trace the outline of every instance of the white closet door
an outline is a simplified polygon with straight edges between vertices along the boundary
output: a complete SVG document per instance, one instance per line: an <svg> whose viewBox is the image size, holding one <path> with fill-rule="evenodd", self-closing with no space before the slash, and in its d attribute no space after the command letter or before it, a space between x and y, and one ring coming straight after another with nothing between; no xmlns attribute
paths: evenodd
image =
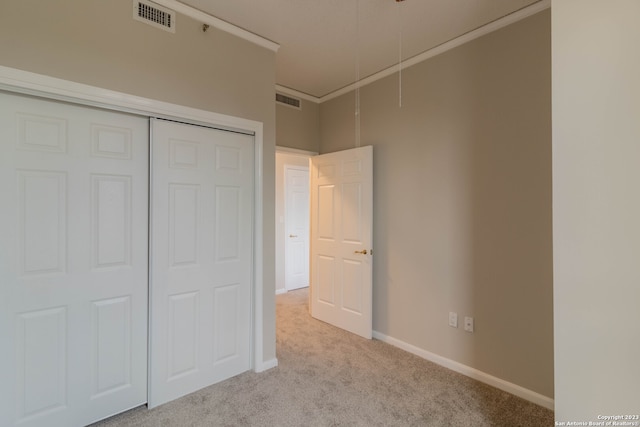
<svg viewBox="0 0 640 427"><path fill-rule="evenodd" d="M153 407L248 370L250 365L253 203L254 173L253 136L160 120L154 120L152 126L152 150L151 321L151 373L148 406Z"/></svg>
<svg viewBox="0 0 640 427"><path fill-rule="evenodd" d="M145 403L147 398L148 182L148 121L143 118L14 95L0 94L0 343L0 426L77 426L86 424Z"/></svg>

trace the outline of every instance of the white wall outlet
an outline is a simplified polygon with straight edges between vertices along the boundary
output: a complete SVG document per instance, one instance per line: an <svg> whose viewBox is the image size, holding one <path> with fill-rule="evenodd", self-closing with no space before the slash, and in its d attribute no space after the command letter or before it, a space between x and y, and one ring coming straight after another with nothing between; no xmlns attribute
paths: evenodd
<svg viewBox="0 0 640 427"><path fill-rule="evenodd" d="M465 317L464 320L464 330L468 332L473 332L474 330L474 321L473 317Z"/></svg>
<svg viewBox="0 0 640 427"><path fill-rule="evenodd" d="M458 317L457 313L453 312L449 312L449 326L456 328L458 327Z"/></svg>

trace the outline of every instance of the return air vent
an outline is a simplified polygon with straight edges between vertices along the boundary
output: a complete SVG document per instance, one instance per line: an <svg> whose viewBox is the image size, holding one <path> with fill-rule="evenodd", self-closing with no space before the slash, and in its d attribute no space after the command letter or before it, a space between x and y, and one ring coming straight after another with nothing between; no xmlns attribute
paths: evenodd
<svg viewBox="0 0 640 427"><path fill-rule="evenodd" d="M278 93L276 93L276 102L280 104L300 110L301 110L301 100L299 99L288 96Z"/></svg>
<svg viewBox="0 0 640 427"><path fill-rule="evenodd" d="M142 0L133 0L133 18L169 32L175 33L175 12L150 2Z"/></svg>

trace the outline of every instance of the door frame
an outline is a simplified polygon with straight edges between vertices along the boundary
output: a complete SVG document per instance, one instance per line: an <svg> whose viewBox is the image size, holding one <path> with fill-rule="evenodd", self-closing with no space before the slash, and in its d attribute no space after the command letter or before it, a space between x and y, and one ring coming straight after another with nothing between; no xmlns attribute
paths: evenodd
<svg viewBox="0 0 640 427"><path fill-rule="evenodd" d="M298 289L297 288L289 289L287 286L289 266L290 259L289 254L289 248L290 242L286 235L289 228L293 209L289 210L289 190L287 180L288 172L292 170L299 171L306 171L309 175L309 168L307 165L306 167L284 163L284 173L283 177L284 181L284 225L285 233L284 240L285 244L284 251L284 286L286 291ZM307 251L306 255L307 261L309 260L310 248L309 236L310 234L310 215L307 215L307 219L308 225L307 230ZM307 267L307 275L308 285L310 281L310 269ZM309 181L307 181L307 191L309 191ZM307 202L307 207L310 205Z"/></svg>
<svg viewBox="0 0 640 427"><path fill-rule="evenodd" d="M276 264L275 268L276 274L276 287L275 291L276 295L288 292L284 284L286 272L285 270L285 244L284 239L285 233L284 228L286 219L285 216L285 208L286 200L284 176L286 168L289 164L284 160L281 165L278 160L278 155L294 156L306 159L307 163L311 157L318 155L318 152L303 150L280 146L276 146L276 187L275 191L276 197L276 223L275 227L276 233ZM282 224L280 221L280 215L282 218ZM279 201L278 196L283 200ZM278 286L282 283L282 287Z"/></svg>
<svg viewBox="0 0 640 427"><path fill-rule="evenodd" d="M264 139L262 122L226 115L132 95L12 68L0 66L0 89L12 93L35 96L43 98L115 111L184 122L190 124L201 125L250 134L254 135L255 152L254 205L253 266L251 308L252 313L251 366L255 372L261 372L277 366L277 359L264 360L263 355L263 229L263 185Z"/></svg>

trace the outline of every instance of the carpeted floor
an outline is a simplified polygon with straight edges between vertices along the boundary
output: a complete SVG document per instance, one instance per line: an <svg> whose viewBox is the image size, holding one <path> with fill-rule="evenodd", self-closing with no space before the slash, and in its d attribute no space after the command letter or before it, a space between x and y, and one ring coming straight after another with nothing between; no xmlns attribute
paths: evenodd
<svg viewBox="0 0 640 427"><path fill-rule="evenodd" d="M366 340L311 318L308 313L308 291L304 289L277 296L277 349L278 367L259 374L248 372L151 410L141 407L96 424L100 426L468 426L527 426L538 427L554 425L553 412L376 340Z"/></svg>

